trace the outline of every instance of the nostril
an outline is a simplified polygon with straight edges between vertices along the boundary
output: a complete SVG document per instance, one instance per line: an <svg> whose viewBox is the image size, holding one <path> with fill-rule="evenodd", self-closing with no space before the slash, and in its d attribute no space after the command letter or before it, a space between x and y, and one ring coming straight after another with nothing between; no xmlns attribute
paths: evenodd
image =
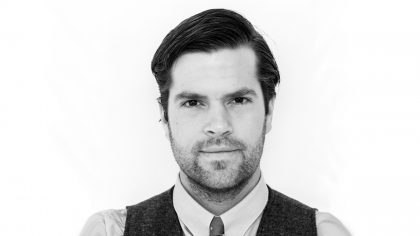
<svg viewBox="0 0 420 236"><path fill-rule="evenodd" d="M232 126L228 114L221 112L223 113L218 112L220 113L214 114L215 115L209 117L209 119L203 128L203 131L206 135L211 136L224 136L232 132L233 127Z"/></svg>

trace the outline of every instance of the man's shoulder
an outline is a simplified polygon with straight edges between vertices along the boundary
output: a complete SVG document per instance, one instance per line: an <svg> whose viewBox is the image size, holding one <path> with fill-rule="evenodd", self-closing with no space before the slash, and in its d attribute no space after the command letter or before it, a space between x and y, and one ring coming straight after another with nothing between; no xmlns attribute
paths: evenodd
<svg viewBox="0 0 420 236"><path fill-rule="evenodd" d="M95 213L89 217L84 226L79 236L88 236L92 235L103 236L107 236L122 235L125 223L126 215L126 209L108 209L110 210L105 210Z"/></svg>
<svg viewBox="0 0 420 236"><path fill-rule="evenodd" d="M344 226L340 220L330 213L326 212L317 212L316 217L316 222L318 231L318 235L323 236L349 236L351 235L347 228Z"/></svg>
<svg viewBox="0 0 420 236"><path fill-rule="evenodd" d="M298 210L315 213L316 209L309 206L297 200L277 191L273 189L268 186L269 192L269 205L271 205L282 208L284 210Z"/></svg>
<svg viewBox="0 0 420 236"><path fill-rule="evenodd" d="M129 210L135 212L142 212L153 211L157 209L162 208L165 204L165 206L168 204L172 204L172 200L173 188L172 186L170 189L166 191L156 195L148 199L133 205L129 206L127 206L127 210Z"/></svg>
<svg viewBox="0 0 420 236"><path fill-rule="evenodd" d="M269 186L269 202L267 205L269 209L266 210L270 212L269 215L276 215L280 218L285 215L294 216L286 219L293 220L287 224L292 224L296 219L300 224L303 219L308 219L308 223L312 225L316 225L317 234L321 236L349 236L351 235L344 225L333 215L327 212L320 212L315 208L310 207L303 203L284 194L272 189Z"/></svg>
<svg viewBox="0 0 420 236"><path fill-rule="evenodd" d="M125 229L130 236L133 232L137 235L142 235L146 233L150 233L150 235L180 235L182 232L177 215L173 206L172 196L173 192L173 186L172 188L164 192L132 206L127 206L127 213Z"/></svg>

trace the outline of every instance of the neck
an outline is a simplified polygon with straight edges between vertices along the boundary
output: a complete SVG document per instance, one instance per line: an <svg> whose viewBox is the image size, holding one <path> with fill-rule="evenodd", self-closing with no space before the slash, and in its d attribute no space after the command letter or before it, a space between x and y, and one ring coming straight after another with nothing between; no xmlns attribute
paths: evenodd
<svg viewBox="0 0 420 236"><path fill-rule="evenodd" d="M252 191L259 181L261 174L259 167L250 178L236 187L231 189L227 191L212 191L208 188L204 188L197 184L193 181L181 171L180 176L181 183L186 190L200 205L213 214L217 216L222 214L232 208L243 199Z"/></svg>

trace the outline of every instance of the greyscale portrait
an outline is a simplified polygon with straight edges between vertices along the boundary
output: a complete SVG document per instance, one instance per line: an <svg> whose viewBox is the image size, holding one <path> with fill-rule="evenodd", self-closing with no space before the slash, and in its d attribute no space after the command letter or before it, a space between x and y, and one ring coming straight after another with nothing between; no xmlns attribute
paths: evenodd
<svg viewBox="0 0 420 236"><path fill-rule="evenodd" d="M344 225L331 213L319 211L316 206L310 206L282 193L282 189L273 189L265 182L260 163L263 153L266 134L272 129L272 117L276 104L276 87L281 81L279 70L276 60L265 39L245 16L229 9L209 9L187 17L167 34L156 51L151 62L151 69L158 85L160 95L158 101L161 117L160 122L170 143L174 158L179 167L179 173L174 180L174 186L168 186L168 190L149 199L140 199L138 204L131 205L124 209L102 211L91 216L85 224L80 236L108 236L175 235L200 236L204 235L249 236L275 235L300 236L316 235L323 236L346 236L350 234Z"/></svg>
<svg viewBox="0 0 420 236"><path fill-rule="evenodd" d="M60 1L2 0L0 4L0 170L1 236L34 236L215 235L345 235L372 236L419 235L420 163L420 26L420 1L386 1L374 0L352 1L317 0L201 1L191 0L115 1L92 0Z"/></svg>

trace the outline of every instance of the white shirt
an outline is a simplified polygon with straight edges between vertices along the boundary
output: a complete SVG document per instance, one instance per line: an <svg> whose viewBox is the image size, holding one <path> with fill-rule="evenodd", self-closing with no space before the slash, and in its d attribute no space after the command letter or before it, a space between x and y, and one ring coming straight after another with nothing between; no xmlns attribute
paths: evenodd
<svg viewBox="0 0 420 236"><path fill-rule="evenodd" d="M268 189L262 176L258 183L250 193L240 202L232 208L220 216L224 222L226 236L256 236L257 231L261 220L263 210L268 200ZM174 207L176 212L185 236L207 236L209 233L209 225L214 215L197 203L187 192L178 178L174 187L173 198ZM91 216L86 223L80 235L81 236L123 236L125 226L126 214L126 209L120 209L118 210L107 210L99 212ZM337 218L328 213L316 211L316 223L318 236L350 236L350 234Z"/></svg>

